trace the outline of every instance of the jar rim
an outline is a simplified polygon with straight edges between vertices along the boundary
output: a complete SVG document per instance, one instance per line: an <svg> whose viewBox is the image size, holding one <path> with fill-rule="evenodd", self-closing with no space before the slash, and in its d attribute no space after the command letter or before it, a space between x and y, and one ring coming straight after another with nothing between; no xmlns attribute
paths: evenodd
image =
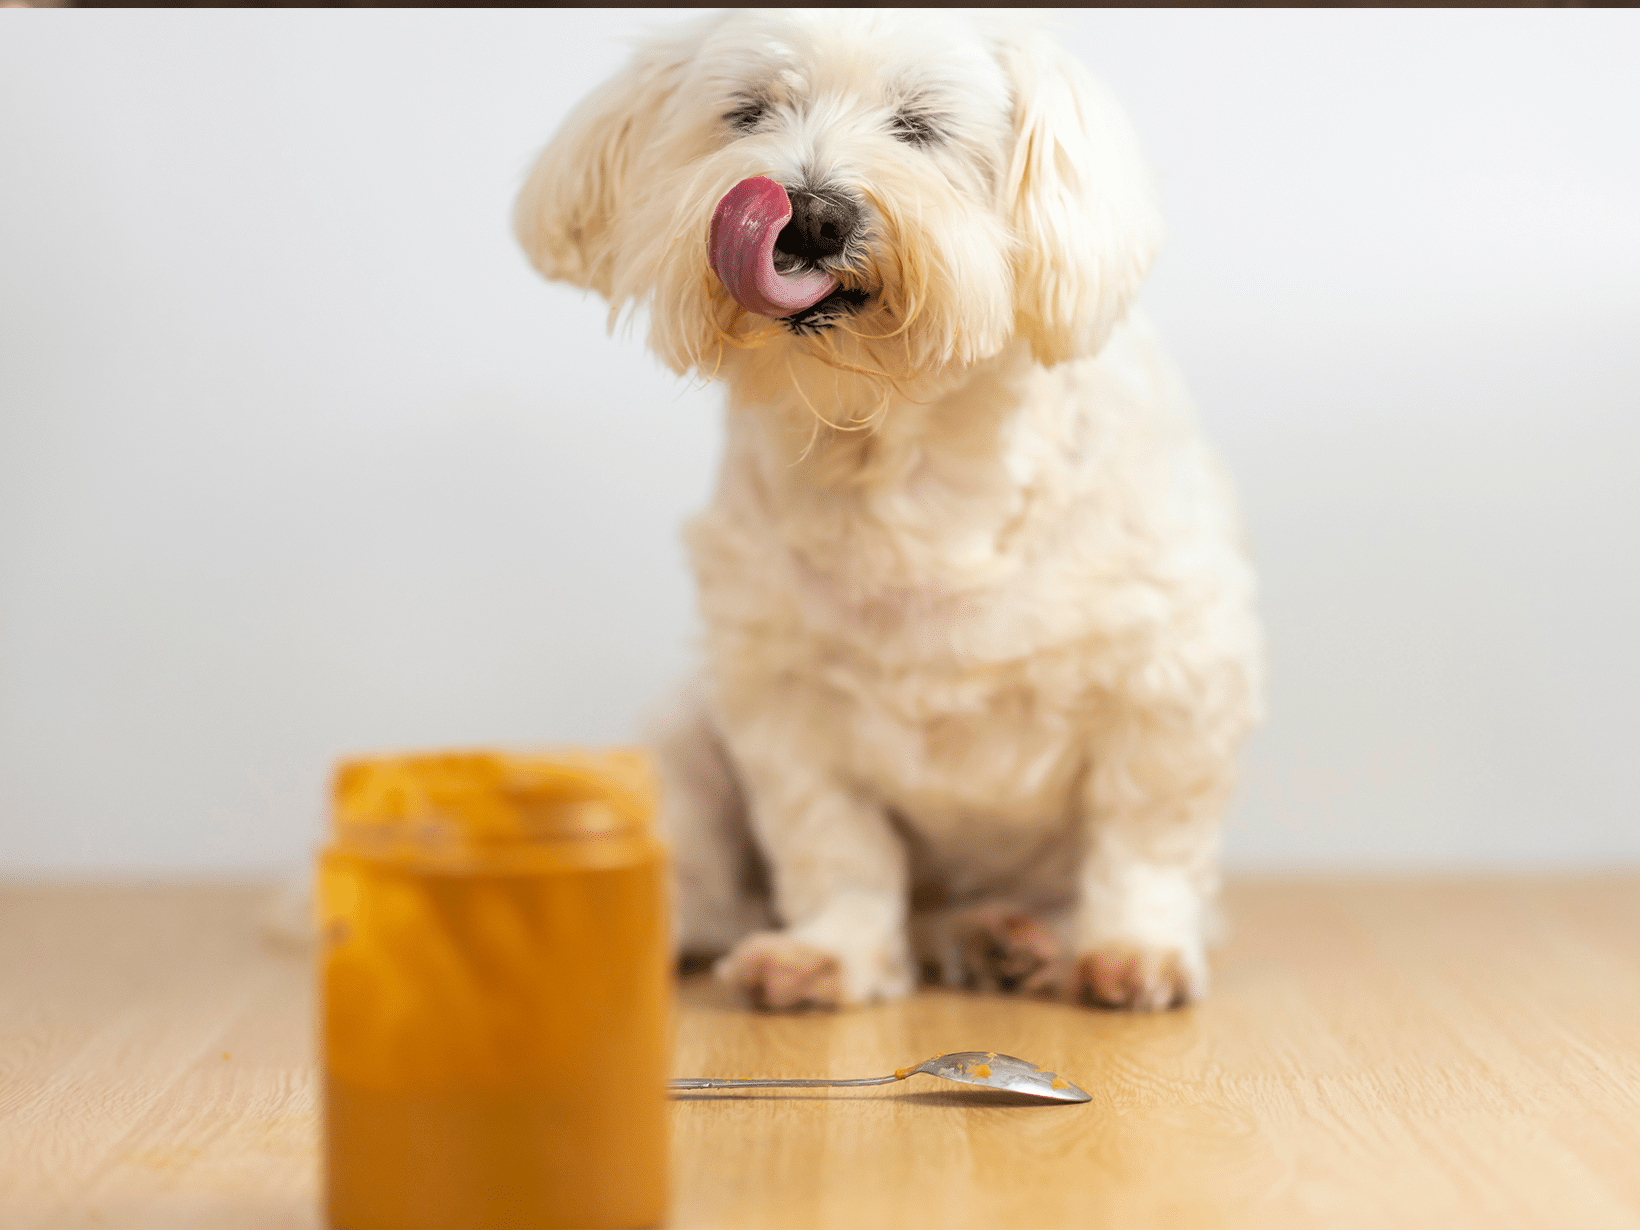
<svg viewBox="0 0 1640 1230"><path fill-rule="evenodd" d="M651 829L655 799L654 777L646 756L636 749L567 749L534 752L454 751L349 758L337 765L332 788L332 835L338 842L357 847L451 851L466 848L484 849L627 834L645 834Z"/></svg>

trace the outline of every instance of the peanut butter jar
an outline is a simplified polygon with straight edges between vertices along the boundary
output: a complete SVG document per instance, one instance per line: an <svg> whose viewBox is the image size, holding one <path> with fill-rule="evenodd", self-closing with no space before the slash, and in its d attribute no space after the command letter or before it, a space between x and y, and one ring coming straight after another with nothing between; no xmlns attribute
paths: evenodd
<svg viewBox="0 0 1640 1230"><path fill-rule="evenodd" d="M528 756L475 753L371 759L344 763L335 776L332 841L319 857L318 884L327 1215L337 1230L657 1226L665 1219L670 980L664 854L652 831L653 778L638 752Z"/></svg>

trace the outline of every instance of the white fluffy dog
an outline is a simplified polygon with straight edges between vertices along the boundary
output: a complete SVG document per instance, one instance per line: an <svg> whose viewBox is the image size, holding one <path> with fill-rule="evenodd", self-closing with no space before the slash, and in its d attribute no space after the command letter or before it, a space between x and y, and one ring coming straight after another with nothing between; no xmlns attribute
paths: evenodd
<svg viewBox="0 0 1640 1230"><path fill-rule="evenodd" d="M686 952L724 953L717 971L767 1007L852 1003L907 994L920 966L947 980L1154 1010L1203 994L1220 817L1233 781L1233 749L1259 713L1262 649L1232 493L1149 326L1128 308L1163 234L1149 176L1122 114L1102 90L1043 33L1008 15L824 10L724 12L649 39L625 69L576 108L536 163L516 207L516 232L539 271L649 315L649 345L666 364L728 385L728 444L713 502L687 529L707 632L705 666L659 740L676 868L679 941Z"/></svg>

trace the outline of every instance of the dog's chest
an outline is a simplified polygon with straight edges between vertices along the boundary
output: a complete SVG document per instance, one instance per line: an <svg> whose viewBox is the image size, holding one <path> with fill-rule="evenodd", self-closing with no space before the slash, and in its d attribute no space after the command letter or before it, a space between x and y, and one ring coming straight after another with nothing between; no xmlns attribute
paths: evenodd
<svg viewBox="0 0 1640 1230"><path fill-rule="evenodd" d="M1078 635L1076 604L1065 591L1088 584L1088 558L1117 559L1121 529L1108 485L1098 479L1103 461L1099 427L1049 375L1036 376L1048 392L1022 408L1000 379L982 380L935 408L906 407L902 419L874 436L837 442L812 464L794 465L789 444L753 415L738 423L717 504L699 523L700 537L713 540L721 569L697 552L697 569L709 608L715 591L758 594L758 610L792 635L792 648L806 656L825 653L824 641L875 660L888 669L910 664L944 673L949 667L1016 660Z"/></svg>
<svg viewBox="0 0 1640 1230"><path fill-rule="evenodd" d="M838 691L846 697L846 770L863 786L909 816L980 811L1024 824L1062 815L1084 758L1083 735L1075 708L1031 685L1020 667L954 677L922 672L847 681Z"/></svg>
<svg viewBox="0 0 1640 1230"><path fill-rule="evenodd" d="M936 886L948 896L1044 889L1048 869L1072 865L1065 852L1074 846L1079 792L1090 753L1087 726L1028 683L1022 670L1001 670L957 680L912 674L896 679L856 680L832 730L841 773L857 791L880 802L902 828L919 882Z"/></svg>
<svg viewBox="0 0 1640 1230"><path fill-rule="evenodd" d="M926 877L957 893L1007 882L1048 836L1070 831L1075 792L1087 755L1084 721L1088 681L1080 649L1077 607L1056 597L1055 559L1033 558L1038 478L1063 459L1041 455L1029 437L1022 446L983 454L929 450L908 467L903 481L863 494L840 495L827 515L803 519L810 542L783 540L785 593L793 621L777 639L796 670L830 684L839 767L858 789L880 800L903 823ZM1084 540L1100 531L1084 519Z"/></svg>

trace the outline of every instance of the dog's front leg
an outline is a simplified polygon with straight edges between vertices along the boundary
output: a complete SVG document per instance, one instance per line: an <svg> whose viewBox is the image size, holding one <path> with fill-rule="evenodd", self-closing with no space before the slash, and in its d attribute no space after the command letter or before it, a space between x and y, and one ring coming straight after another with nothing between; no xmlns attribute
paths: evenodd
<svg viewBox="0 0 1640 1230"><path fill-rule="evenodd" d="M1218 884L1217 859L1220 818L1234 778L1231 742L1187 711L1167 713L1130 711L1111 723L1095 752L1085 791L1086 843L1079 878L1074 983L1084 999L1110 1006L1158 1010L1201 997L1207 990L1206 934Z"/></svg>
<svg viewBox="0 0 1640 1230"><path fill-rule="evenodd" d="M802 703L789 696L776 713L767 709L733 723L728 738L747 798L753 831L769 866L775 907L785 929L755 933L738 943L716 966L719 977L741 988L756 1004L775 1009L857 1003L906 995L915 983L907 938L907 855L883 808L851 787L840 775L815 763L815 742L836 720L831 714L805 713Z"/></svg>

